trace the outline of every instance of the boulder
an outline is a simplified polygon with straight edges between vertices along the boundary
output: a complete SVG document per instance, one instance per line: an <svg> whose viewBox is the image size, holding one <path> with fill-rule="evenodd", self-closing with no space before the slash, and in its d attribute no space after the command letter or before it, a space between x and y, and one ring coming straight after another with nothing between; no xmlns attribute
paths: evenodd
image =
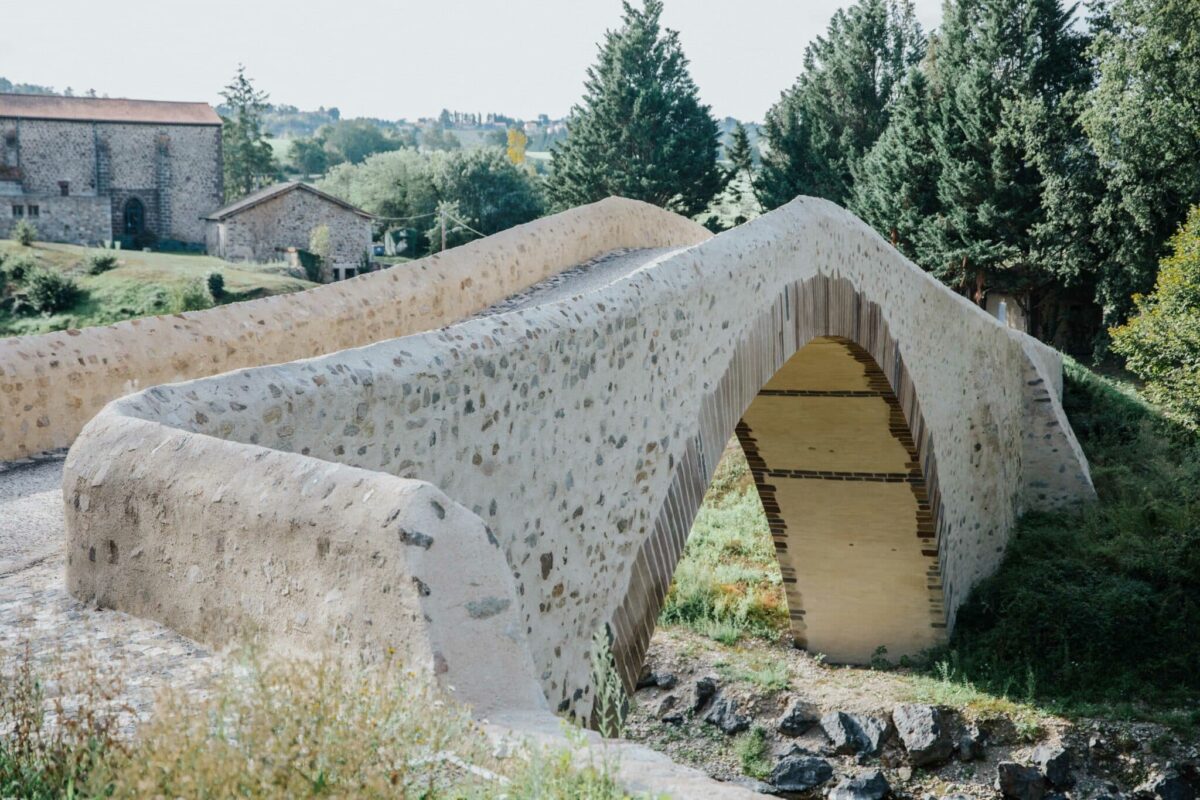
<svg viewBox="0 0 1200 800"><path fill-rule="evenodd" d="M965 762L980 760L985 756L981 733L976 728L966 728L960 732L956 742L955 747L959 760Z"/></svg>
<svg viewBox="0 0 1200 800"><path fill-rule="evenodd" d="M655 716L662 719L669 715L669 713L675 710L678 704L678 697L674 694L668 694L661 698L655 710Z"/></svg>
<svg viewBox="0 0 1200 800"><path fill-rule="evenodd" d="M828 796L829 800L881 800L889 794L890 787L883 773L879 770L872 770L857 775L851 778L845 778L837 784Z"/></svg>
<svg viewBox="0 0 1200 800"><path fill-rule="evenodd" d="M751 719L739 713L736 701L724 696L719 696L713 702L704 717L705 721L718 727L725 733L731 735L749 729Z"/></svg>
<svg viewBox="0 0 1200 800"><path fill-rule="evenodd" d="M804 792L822 785L833 777L833 769L826 760L816 757L799 755L788 755L781 759L776 765L771 774L770 781L779 792Z"/></svg>
<svg viewBox="0 0 1200 800"><path fill-rule="evenodd" d="M1196 793L1192 786L1175 770L1170 769L1152 776L1135 790L1135 795L1149 796L1161 800L1195 800Z"/></svg>
<svg viewBox="0 0 1200 800"><path fill-rule="evenodd" d="M648 665L644 665L639 675L636 685L636 690L655 687L661 688L667 690L674 688L677 684L677 679L675 675L669 672L652 670Z"/></svg>
<svg viewBox="0 0 1200 800"><path fill-rule="evenodd" d="M1071 757L1069 751L1061 745L1043 744L1034 749L1031 759L1040 769L1048 782L1055 787L1068 787L1074 782L1071 772Z"/></svg>
<svg viewBox="0 0 1200 800"><path fill-rule="evenodd" d="M1024 765L1014 762L1002 762L997 765L996 787L1003 797L1015 800L1043 800L1046 793L1046 786L1044 777L1038 768Z"/></svg>
<svg viewBox="0 0 1200 800"><path fill-rule="evenodd" d="M803 734L821 719L815 707L808 703L798 700L792 699L778 723L778 729L780 733L790 736L798 736Z"/></svg>
<svg viewBox="0 0 1200 800"><path fill-rule="evenodd" d="M915 766L937 766L948 760L954 751L954 743L942 719L942 714L936 707L928 705L907 704L896 707L893 712L892 719L898 734L908 753L911 763Z"/></svg>
<svg viewBox="0 0 1200 800"><path fill-rule="evenodd" d="M843 712L832 712L821 717L820 722L822 729L830 740L835 753L841 755L850 755L861 753L876 755L880 752L890 730L889 723L874 717Z"/></svg>
<svg viewBox="0 0 1200 800"><path fill-rule="evenodd" d="M696 680L693 689L693 711L699 711L716 695L717 689L717 683L715 678L711 676L705 676Z"/></svg>
<svg viewBox="0 0 1200 800"><path fill-rule="evenodd" d="M652 674L656 686L662 689L667 690L673 689L677 685L678 680L675 674L663 671L656 671Z"/></svg>

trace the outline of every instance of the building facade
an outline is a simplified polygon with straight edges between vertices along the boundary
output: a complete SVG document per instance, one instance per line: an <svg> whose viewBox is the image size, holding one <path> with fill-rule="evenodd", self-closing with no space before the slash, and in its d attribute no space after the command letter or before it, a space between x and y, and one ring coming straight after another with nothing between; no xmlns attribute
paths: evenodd
<svg viewBox="0 0 1200 800"><path fill-rule="evenodd" d="M355 275L364 268L370 257L372 218L368 213L302 182L290 181L269 186L207 215L207 253L232 261L268 262L285 260L289 251L310 251L314 231L323 226L328 230L329 250L327 262L324 266L324 280L337 280Z"/></svg>
<svg viewBox="0 0 1200 800"><path fill-rule="evenodd" d="M127 247L202 246L205 238L204 217L222 202L221 119L207 103L0 94L0 236L7 236L18 221L25 219L37 226L39 240L89 244L118 239Z"/></svg>

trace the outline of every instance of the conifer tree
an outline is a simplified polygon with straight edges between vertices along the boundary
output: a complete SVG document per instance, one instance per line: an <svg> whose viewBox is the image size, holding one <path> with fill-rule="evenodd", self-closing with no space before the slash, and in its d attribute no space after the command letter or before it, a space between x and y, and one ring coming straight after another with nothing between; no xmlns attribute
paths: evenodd
<svg viewBox="0 0 1200 800"><path fill-rule="evenodd" d="M701 214L723 186L724 178L717 164L720 132L708 106L701 104L676 32L660 27L662 0L646 0L640 10L625 2L622 27L606 33L596 64L588 69L584 100L571 111L567 140L552 151L552 172L546 184L552 201L559 207L569 207L615 195L643 200L691 217Z"/></svg>
<svg viewBox="0 0 1200 800"><path fill-rule="evenodd" d="M743 123L738 122L732 134L731 142L725 154L730 163L731 175L751 175L753 168L753 152L748 133Z"/></svg>
<svg viewBox="0 0 1200 800"><path fill-rule="evenodd" d="M1190 204L1200 203L1200 4L1192 0L1102 0L1095 4L1099 13L1093 21L1097 33L1091 53L1098 67L1098 80L1089 97L1082 121L1103 168L1104 194L1096 209L1093 234L1103 245L1099 292L1110 322L1118 321L1129 311L1131 294L1149 291L1166 242L1184 218Z"/></svg>
<svg viewBox="0 0 1200 800"><path fill-rule="evenodd" d="M767 113L763 130L770 148L764 153L756 187L760 199L767 208L779 206L799 194L816 195L844 204L849 199L855 167L886 127L891 101L904 75L923 56L925 41L910 0L859 0L855 5L835 13L825 34L806 47L803 72L797 81Z"/></svg>
<svg viewBox="0 0 1200 800"><path fill-rule="evenodd" d="M225 199L232 200L244 196L276 179L279 173L272 149L262 128L262 116L267 107L268 93L257 90L245 73L245 66L240 64L234 79L220 92L229 115L223 118L222 135L222 149Z"/></svg>
<svg viewBox="0 0 1200 800"><path fill-rule="evenodd" d="M922 66L913 69L902 87L890 116L889 125L857 167L849 204L850 209L887 238L910 259L919 259L924 242L925 227L937 209L938 158L934 148L932 125L935 109L929 82Z"/></svg>
<svg viewBox="0 0 1200 800"><path fill-rule="evenodd" d="M1042 122L1070 129L1071 123L1057 115L1070 115L1069 94L1087 86L1086 40L1071 28L1069 11L1057 0L947 0L936 53L938 116L932 129L939 163L938 190L939 212L927 231L922 263L951 286L972 292L979 301L986 286L1020 293L1055 278L1056 265L1037 262L1034 231L1046 221L1043 193L1047 176L1037 167L1037 153L1030 145L1028 115L1046 112L1051 118Z"/></svg>

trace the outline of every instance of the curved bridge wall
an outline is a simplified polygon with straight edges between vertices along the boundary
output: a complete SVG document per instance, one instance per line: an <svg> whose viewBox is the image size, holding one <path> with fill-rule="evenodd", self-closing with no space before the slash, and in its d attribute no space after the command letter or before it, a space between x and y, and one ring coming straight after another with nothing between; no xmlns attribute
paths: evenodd
<svg viewBox="0 0 1200 800"><path fill-rule="evenodd" d="M64 484L68 505L70 589L77 595L153 617L210 641L255 624L291 645L337 644L380 651L403 640L473 704L495 705L488 683L533 680L561 713L590 713L589 648L593 632L608 625L627 679L639 661L672 570L720 451L756 394L794 351L815 336L843 336L873 355L904 410L925 479L938 490L929 568L941 581L942 604L928 624L948 625L972 585L995 568L1017 513L1090 498L1088 469L1058 404L1056 354L1026 336L1011 331L910 264L864 224L833 204L804 197L749 224L668 256L612 285L589 295L315 358L152 389L111 404L87 427L68 459ZM420 613L383 615L385 591ZM364 585L361 570L380 561L393 577ZM467 554L495 561L460 574L455 562ZM350 513L367 523L324 533L330 522ZM480 520L474 529L443 524L452 512ZM644 207L612 201L621 214Z"/></svg>

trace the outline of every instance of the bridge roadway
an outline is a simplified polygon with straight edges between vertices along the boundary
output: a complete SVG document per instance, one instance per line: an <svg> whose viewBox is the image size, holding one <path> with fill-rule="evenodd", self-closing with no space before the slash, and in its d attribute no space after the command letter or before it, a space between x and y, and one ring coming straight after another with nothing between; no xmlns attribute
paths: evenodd
<svg viewBox="0 0 1200 800"><path fill-rule="evenodd" d="M138 717L147 716L158 690L169 685L189 691L200 690L222 662L219 655L157 622L83 604L67 593L63 576L64 525L61 487L64 454L59 453L24 462L0 463L0 655L20 653L27 645L36 658L48 661L85 658L122 682L125 690L118 700L133 709ZM479 313L490 316L566 299L604 287L675 251L669 248L615 251L568 269L515 294ZM128 720L127 729L132 730L134 719Z"/></svg>

